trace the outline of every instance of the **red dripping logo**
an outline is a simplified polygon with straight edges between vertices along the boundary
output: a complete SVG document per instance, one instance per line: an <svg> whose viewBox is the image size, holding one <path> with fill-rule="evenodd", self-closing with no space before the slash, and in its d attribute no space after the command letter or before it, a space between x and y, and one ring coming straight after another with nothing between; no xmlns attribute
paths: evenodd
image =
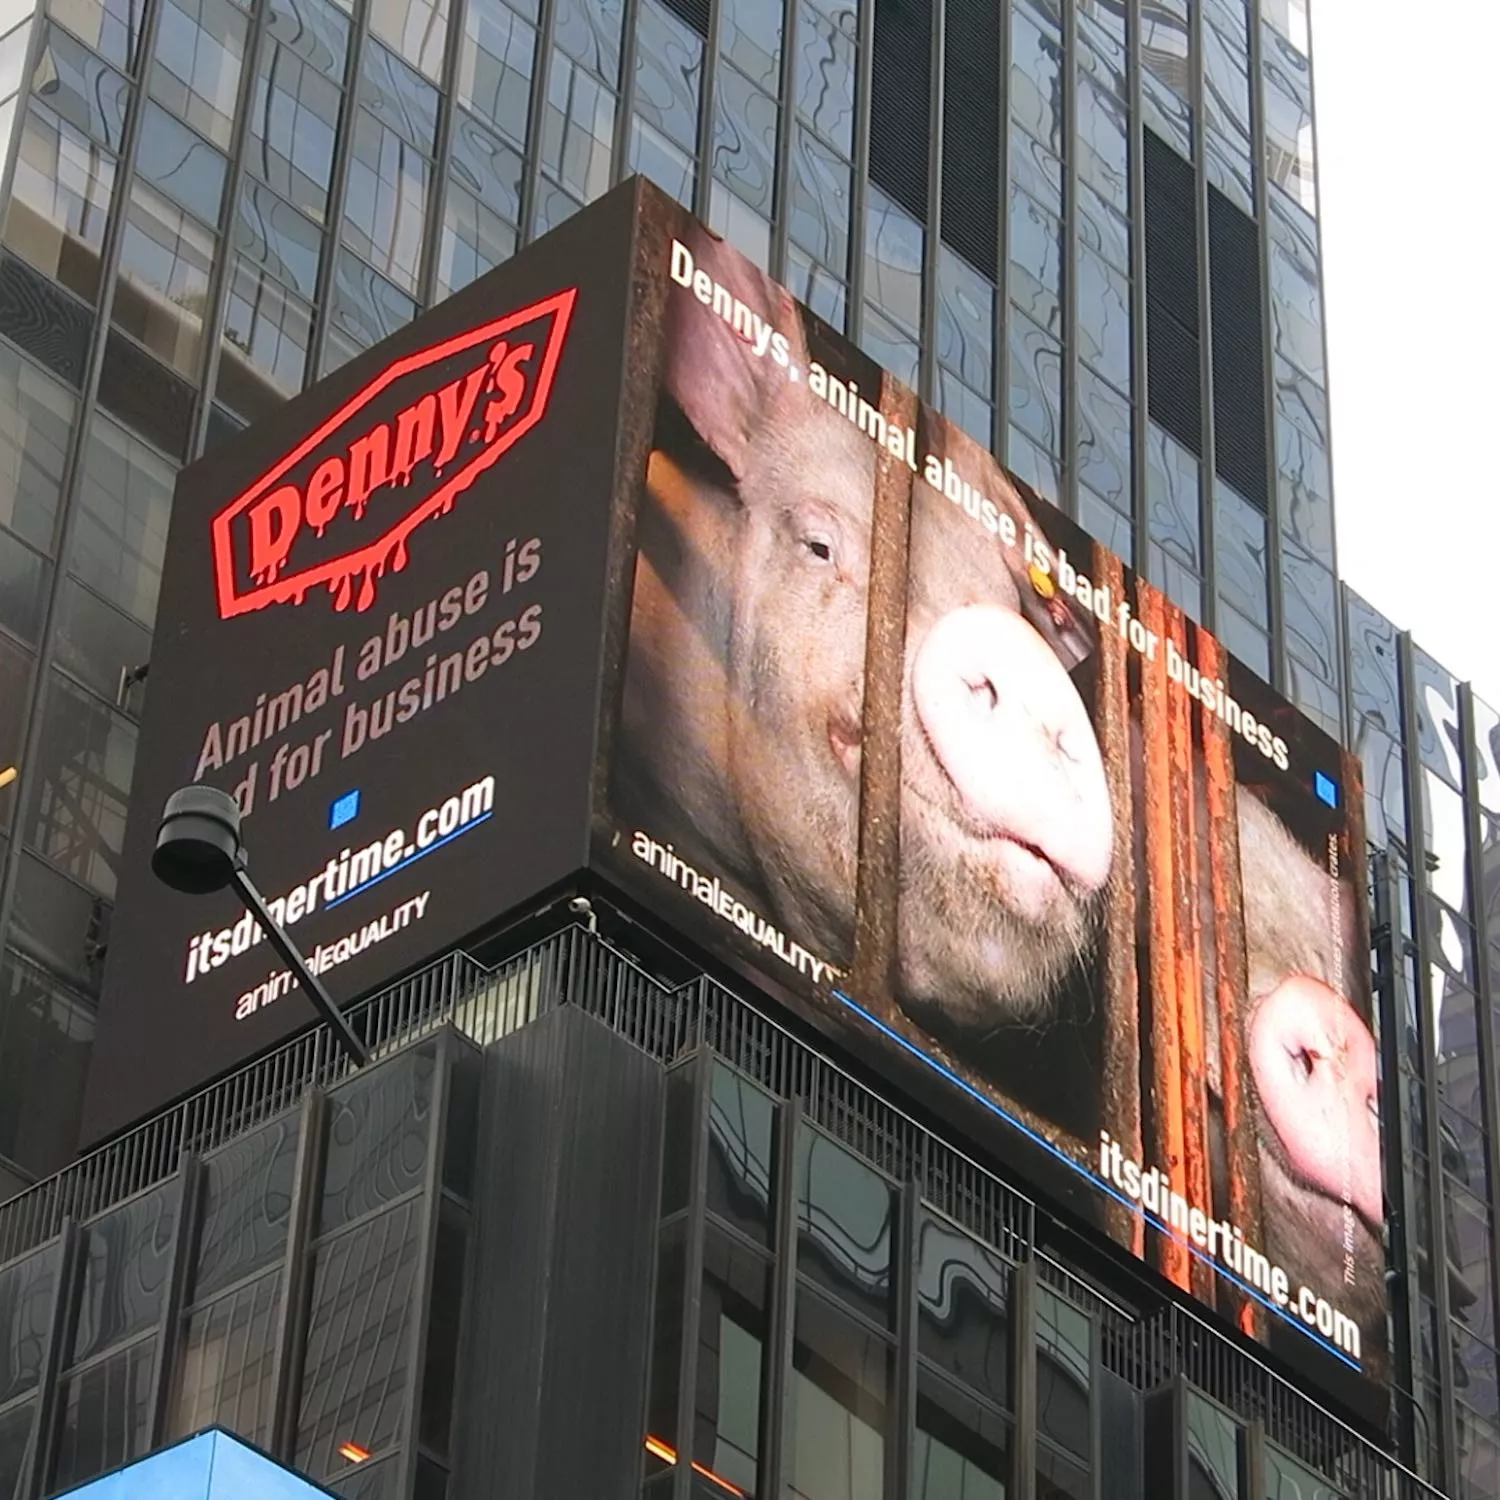
<svg viewBox="0 0 1500 1500"><path fill-rule="evenodd" d="M364 611L373 605L378 578L406 566L408 538L419 525L452 509L454 501L544 416L576 296L572 288L393 362L219 513L211 524L218 611L223 619L279 603L299 604L320 586L333 593L335 609Z"/></svg>

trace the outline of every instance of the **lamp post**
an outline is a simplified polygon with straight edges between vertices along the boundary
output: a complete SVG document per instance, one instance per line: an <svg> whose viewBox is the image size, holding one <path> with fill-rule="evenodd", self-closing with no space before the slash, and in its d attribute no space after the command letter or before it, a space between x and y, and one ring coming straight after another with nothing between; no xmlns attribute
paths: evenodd
<svg viewBox="0 0 1500 1500"><path fill-rule="evenodd" d="M230 885L332 1030L343 1052L356 1068L368 1063L367 1051L306 960L277 921L247 873L247 858L241 839L239 806L232 796L217 788L198 784L175 791L165 803L152 858L152 872L170 888L188 894L209 894Z"/></svg>

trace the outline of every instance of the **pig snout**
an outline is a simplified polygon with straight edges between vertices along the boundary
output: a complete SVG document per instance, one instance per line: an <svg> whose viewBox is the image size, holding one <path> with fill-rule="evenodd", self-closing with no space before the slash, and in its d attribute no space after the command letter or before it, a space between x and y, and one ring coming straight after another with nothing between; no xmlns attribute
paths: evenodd
<svg viewBox="0 0 1500 1500"><path fill-rule="evenodd" d="M912 663L912 696L917 720L948 784L955 820L967 835L990 842L1012 909L1031 920L1042 920L1065 888L1075 894L1092 894L1106 883L1112 859L1113 831L1108 789L1096 737L1079 693L1046 642L1020 614L993 605L968 605L945 614L925 634Z"/></svg>
<svg viewBox="0 0 1500 1500"><path fill-rule="evenodd" d="M1383 1209L1377 1107L1377 1056L1372 1033L1346 1000L1319 979L1296 973L1282 981L1261 1000L1250 1023L1250 1062L1266 1119L1280 1141L1291 1167L1306 1183L1336 1201L1349 1203L1373 1228L1382 1223Z"/></svg>

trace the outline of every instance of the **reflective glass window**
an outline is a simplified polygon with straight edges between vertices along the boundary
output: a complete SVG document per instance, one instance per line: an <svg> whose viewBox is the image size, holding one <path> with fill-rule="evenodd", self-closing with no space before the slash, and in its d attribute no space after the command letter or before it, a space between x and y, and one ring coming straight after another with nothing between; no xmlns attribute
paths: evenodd
<svg viewBox="0 0 1500 1500"><path fill-rule="evenodd" d="M65 1489L144 1455L147 1441L149 1396L155 1341L149 1339L129 1346L116 1355L63 1380L60 1390L59 1434L49 1489Z"/></svg>
<svg viewBox="0 0 1500 1500"><path fill-rule="evenodd" d="M774 1110L771 1098L742 1075L719 1063L713 1071L709 1109L707 1204L710 1210L761 1243L769 1243L771 1228L772 1149Z"/></svg>
<svg viewBox="0 0 1500 1500"><path fill-rule="evenodd" d="M795 244L789 244L787 253L786 284L793 294L837 330L843 331L845 326L847 299L847 287L843 281L797 248Z"/></svg>
<svg viewBox="0 0 1500 1500"><path fill-rule="evenodd" d="M1220 594L1257 625L1265 626L1268 617L1266 543L1266 517L1221 479L1215 478L1214 489L1215 552Z"/></svg>
<svg viewBox="0 0 1500 1500"><path fill-rule="evenodd" d="M278 1265L286 1242L300 1133L300 1116L293 1113L238 1138L206 1158L198 1249L190 1292L193 1302L202 1302L254 1272Z"/></svg>
<svg viewBox="0 0 1500 1500"><path fill-rule="evenodd" d="M0 633L0 769L16 765L20 755L22 737L26 722L26 708L31 682L32 654ZM13 780L0 790L0 830L10 826L17 783ZM0 839L0 853L5 843Z"/></svg>
<svg viewBox="0 0 1500 1500"><path fill-rule="evenodd" d="M420 265L431 166L425 156L393 130L384 127L369 111L360 109L355 130L343 222L343 241L406 291L415 291Z"/></svg>
<svg viewBox="0 0 1500 1500"><path fill-rule="evenodd" d="M473 118L460 110L455 115L452 145L453 154L452 169L454 177L487 208L513 223L519 223L522 162L520 154L505 144Z"/></svg>
<svg viewBox="0 0 1500 1500"><path fill-rule="evenodd" d="M440 299L465 286L508 258L516 248L516 229L455 183L450 183L446 196L444 218L438 252L437 295Z"/></svg>
<svg viewBox="0 0 1500 1500"><path fill-rule="evenodd" d="M637 26L635 110L658 133L691 156L696 148L704 41L659 0L642 0Z"/></svg>
<svg viewBox="0 0 1500 1500"><path fill-rule="evenodd" d="M759 87L773 94L778 93L783 12L779 6L766 4L761 0L724 0L721 23L721 48L723 55Z"/></svg>
<svg viewBox="0 0 1500 1500"><path fill-rule="evenodd" d="M1085 246L1078 246L1078 330L1080 355L1118 388L1128 388L1130 383L1130 289L1128 280Z"/></svg>
<svg viewBox="0 0 1500 1500"><path fill-rule="evenodd" d="M144 0L47 0L47 11L93 49L118 66L133 72L145 6Z"/></svg>
<svg viewBox="0 0 1500 1500"><path fill-rule="evenodd" d="M620 42L623 16L623 0L557 0L553 34L556 47L566 56L612 88L618 87Z"/></svg>
<svg viewBox="0 0 1500 1500"><path fill-rule="evenodd" d="M1080 242L1101 255L1104 260L1127 275L1130 268L1130 231L1128 219L1123 211L1107 203L1086 183L1079 183L1077 220Z"/></svg>
<svg viewBox="0 0 1500 1500"><path fill-rule="evenodd" d="M898 379L914 389L918 385L920 354L916 338L888 317L872 303L866 301L860 342L863 350Z"/></svg>
<svg viewBox="0 0 1500 1500"><path fill-rule="evenodd" d="M1011 34L1010 106L1012 119L1031 136L1055 152L1061 153L1062 89L1062 58L1061 37L1055 26L1044 23L1033 13L1019 6L1012 9Z"/></svg>
<svg viewBox="0 0 1500 1500"><path fill-rule="evenodd" d="M441 73L448 22L448 0L372 0L369 13L370 31L400 56L409 60L428 78L436 80Z"/></svg>
<svg viewBox="0 0 1500 1500"><path fill-rule="evenodd" d="M60 1248L55 1245L8 1264L0 1272L0 1404L7 1404L38 1385L50 1328L60 1257Z"/></svg>
<svg viewBox="0 0 1500 1500"><path fill-rule="evenodd" d="M802 1292L797 1298L792 1372L787 1391L788 1492L799 1500L874 1500L883 1494L884 1453L889 1421L892 1353L889 1343L811 1293Z"/></svg>
<svg viewBox="0 0 1500 1500"><path fill-rule="evenodd" d="M778 112L774 97L759 90L733 67L725 67L719 72L714 105L713 175L732 186L736 195L762 214L771 214Z"/></svg>
<svg viewBox="0 0 1500 1500"><path fill-rule="evenodd" d="M553 54L542 133L542 161L552 178L575 198L586 203L601 195L609 187L616 101L614 94L601 86L592 75L560 53Z"/></svg>
<svg viewBox="0 0 1500 1500"><path fill-rule="evenodd" d="M1061 494L1061 470L1059 458L1050 450L1044 449L1016 427L1011 425L1007 432L1006 464L1013 472L1041 496L1057 505ZM1011 393L1013 400L1018 389L1013 382Z"/></svg>
<svg viewBox="0 0 1500 1500"><path fill-rule="evenodd" d="M1092 1330L1089 1316L1045 1287L1039 1287L1036 1308L1038 1432L1086 1463L1092 1456L1091 1389L1092 1383Z"/></svg>
<svg viewBox="0 0 1500 1500"><path fill-rule="evenodd" d="M149 81L150 94L222 149L229 146L240 76L245 56L248 18L227 0L163 0Z"/></svg>
<svg viewBox="0 0 1500 1500"><path fill-rule="evenodd" d="M269 1445L274 1385L274 1362L279 1274L273 1270L187 1315L182 1329L178 1369L168 1412L166 1437L169 1442L202 1430L208 1425L222 1425L251 1443Z"/></svg>
<svg viewBox="0 0 1500 1500"><path fill-rule="evenodd" d="M68 391L6 345L0 345L0 524L35 547L50 551L58 511L61 480L68 436L76 411L76 398Z"/></svg>
<svg viewBox="0 0 1500 1500"><path fill-rule="evenodd" d="M1287 655L1286 666L1288 695L1295 704L1324 728L1335 739L1342 739L1340 694L1336 686L1329 683L1295 656Z"/></svg>
<svg viewBox="0 0 1500 1500"><path fill-rule="evenodd" d="M32 73L32 90L56 113L86 135L117 152L121 144L125 113L132 91L124 77L58 27L49 27Z"/></svg>
<svg viewBox="0 0 1500 1500"><path fill-rule="evenodd" d="M152 101L144 107L137 161L137 175L199 219L210 224L217 223L221 209L227 166L224 156Z"/></svg>
<svg viewBox="0 0 1500 1500"><path fill-rule="evenodd" d="M27 111L18 146L3 233L4 243L27 261L80 296L92 301L98 286L98 258L114 185L115 159L50 110L33 101Z"/></svg>
<svg viewBox="0 0 1500 1500"><path fill-rule="evenodd" d="M631 123L628 158L630 171L644 175L684 206L691 207L696 183L696 163L693 155L676 145L639 115L635 115Z"/></svg>
<svg viewBox="0 0 1500 1500"><path fill-rule="evenodd" d="M936 405L941 412L976 439L987 450L993 442L993 410L987 398L976 392L946 367L939 366L936 379Z"/></svg>
<svg viewBox="0 0 1500 1500"><path fill-rule="evenodd" d="M350 253L346 251L340 253L336 267L330 337L341 349L344 359L360 349L370 347L405 325L415 316L416 305L413 300Z"/></svg>
<svg viewBox="0 0 1500 1500"><path fill-rule="evenodd" d="M299 213L260 182L247 178L242 185L233 243L247 261L262 268L306 298L314 294L322 239L319 227Z"/></svg>
<svg viewBox="0 0 1500 1500"><path fill-rule="evenodd" d="M1194 571L1200 566L1199 485L1200 461L1153 421L1148 431L1148 514L1151 538L1182 565Z"/></svg>
<svg viewBox="0 0 1500 1500"><path fill-rule="evenodd" d="M1017 313L1009 319L1010 420L1050 455L1061 452L1061 371L1062 357L1060 343Z"/></svg>
<svg viewBox="0 0 1500 1500"><path fill-rule="evenodd" d="M1416 677L1415 691L1418 726L1418 747L1422 763L1444 778L1455 790L1463 785L1461 742L1458 713L1458 681L1425 652L1417 647L1412 651Z"/></svg>
<svg viewBox="0 0 1500 1500"><path fill-rule="evenodd" d="M789 231L798 245L823 264L843 275L848 265L848 228L851 210L852 167L799 123L794 128L791 165L792 171L789 211Z"/></svg>
<svg viewBox="0 0 1500 1500"><path fill-rule="evenodd" d="M923 1371L919 1373L911 1463L910 1500L1005 1500L1010 1478L1010 1423L955 1387Z"/></svg>
<svg viewBox="0 0 1500 1500"><path fill-rule="evenodd" d="M1270 273L1274 351L1320 384L1326 379L1323 351L1323 320L1316 241L1310 220L1298 222L1294 211L1274 211L1271 216Z"/></svg>
<svg viewBox="0 0 1500 1500"><path fill-rule="evenodd" d="M237 257L228 290L216 395L228 408L252 421L276 407L283 399L300 391L306 378L312 307L243 257Z"/></svg>
<svg viewBox="0 0 1500 1500"><path fill-rule="evenodd" d="M137 1197L91 1223L85 1231L82 1278L75 1331L70 1353L74 1364L149 1329L159 1321L169 1273L179 1205L179 1183L173 1181Z"/></svg>
<svg viewBox="0 0 1500 1500"><path fill-rule="evenodd" d="M1284 41L1271 26L1263 27L1263 56L1265 119L1265 167L1269 181L1287 192L1291 199L1309 215L1317 212L1314 135L1312 114L1310 60Z"/></svg>
<svg viewBox="0 0 1500 1500"><path fill-rule="evenodd" d="M425 156L431 156L436 143L438 96L434 87L379 43L371 41L366 44L361 57L361 105L376 119Z"/></svg>
<svg viewBox="0 0 1500 1500"><path fill-rule="evenodd" d="M1291 538L1284 538L1282 551L1284 616L1288 648L1328 682L1338 681L1336 593L1334 576Z"/></svg>
<svg viewBox="0 0 1500 1500"><path fill-rule="evenodd" d="M888 1181L836 1142L808 1126L798 1138L794 1212L798 1230L798 1264L801 1271L845 1301L885 1325L892 1319L891 1249L897 1199Z"/></svg>
<svg viewBox="0 0 1500 1500"><path fill-rule="evenodd" d="M71 577L63 581L55 626L55 640L58 664L101 697L114 701L125 673L149 661L151 638L148 630Z"/></svg>
<svg viewBox="0 0 1500 1500"><path fill-rule="evenodd" d="M1239 1426L1229 1414L1189 1391L1186 1401L1186 1439L1188 1470L1188 1496L1193 1500L1239 1500Z"/></svg>
<svg viewBox="0 0 1500 1500"><path fill-rule="evenodd" d="M1127 110L1122 100L1111 91L1105 89L1091 76L1084 74L1078 84L1079 158L1079 178L1098 194L1101 201L1120 212L1128 212L1129 186L1127 151Z"/></svg>
<svg viewBox="0 0 1500 1500"><path fill-rule="evenodd" d="M1010 295L1014 303L1025 311L1034 322L1054 335L1061 335L1061 314L1060 301L1065 241L1060 218L1048 212L1027 194L1013 186L1010 197Z"/></svg>
<svg viewBox="0 0 1500 1500"><path fill-rule="evenodd" d="M770 223L768 218L746 203L719 180L711 183L709 221L710 226L762 270L768 269L770 250Z"/></svg>
<svg viewBox="0 0 1500 1500"><path fill-rule="evenodd" d="M483 119L492 123L516 145L524 146L536 41L535 28L501 0L479 0L465 8L465 33L460 55L458 82L458 100Z"/></svg>
<svg viewBox="0 0 1500 1500"><path fill-rule="evenodd" d="M763 1358L768 1329L770 1274L768 1262L722 1234L710 1231L705 1241L704 1274L699 1307L699 1340L693 1458L748 1496L755 1492L758 1472Z"/></svg>
<svg viewBox="0 0 1500 1500"><path fill-rule="evenodd" d="M939 245L937 301L938 359L962 378L966 384L984 396L992 389L994 350L995 286L946 245Z"/></svg>
<svg viewBox="0 0 1500 1500"><path fill-rule="evenodd" d="M802 6L798 24L795 94L799 115L826 141L847 157L853 152L853 137L856 46L853 11L841 11L837 26L811 6Z"/></svg>
<svg viewBox="0 0 1500 1500"><path fill-rule="evenodd" d="M136 748L136 726L63 677L55 674L48 689L27 842L69 875L107 897L113 897L123 843L125 816Z"/></svg>
<svg viewBox="0 0 1500 1500"><path fill-rule="evenodd" d="M1122 513L1081 483L1078 493L1078 522L1085 530L1130 565L1133 555L1133 523L1131 517Z"/></svg>
<svg viewBox="0 0 1500 1500"><path fill-rule="evenodd" d="M154 618L162 557L175 477L174 468L145 445L105 417L95 415L85 447L79 518L68 565L79 577L141 621L149 624Z"/></svg>
<svg viewBox="0 0 1500 1500"><path fill-rule="evenodd" d="M1011 1270L1000 1256L945 1219L924 1210L919 1231L917 1279L919 1352L953 1377L1001 1407L1010 1407L1008 1298Z"/></svg>
<svg viewBox="0 0 1500 1500"><path fill-rule="evenodd" d="M215 252L215 236L196 220L139 181L134 186L120 250L120 281L113 304L113 321L169 365L190 379L196 374L209 278Z"/></svg>
<svg viewBox="0 0 1500 1500"><path fill-rule="evenodd" d="M1077 373L1078 415L1078 459L1080 483L1095 491L1119 511L1129 512L1132 492L1131 459L1131 415L1129 403L1087 366L1080 366Z"/></svg>

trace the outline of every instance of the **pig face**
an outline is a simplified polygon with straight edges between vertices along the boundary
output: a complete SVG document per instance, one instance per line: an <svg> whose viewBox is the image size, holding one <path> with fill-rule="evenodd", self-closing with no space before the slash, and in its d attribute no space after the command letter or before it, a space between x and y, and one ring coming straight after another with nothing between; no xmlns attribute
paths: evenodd
<svg viewBox="0 0 1500 1500"><path fill-rule="evenodd" d="M913 500L902 748L900 963L903 997L936 1029L986 1030L1007 1019L1034 1019L1050 1008L1059 980L1087 949L1112 860L1113 820L1101 754L1085 704L1052 646L1021 611L1015 577L998 542L973 526L949 500L921 483Z"/></svg>

